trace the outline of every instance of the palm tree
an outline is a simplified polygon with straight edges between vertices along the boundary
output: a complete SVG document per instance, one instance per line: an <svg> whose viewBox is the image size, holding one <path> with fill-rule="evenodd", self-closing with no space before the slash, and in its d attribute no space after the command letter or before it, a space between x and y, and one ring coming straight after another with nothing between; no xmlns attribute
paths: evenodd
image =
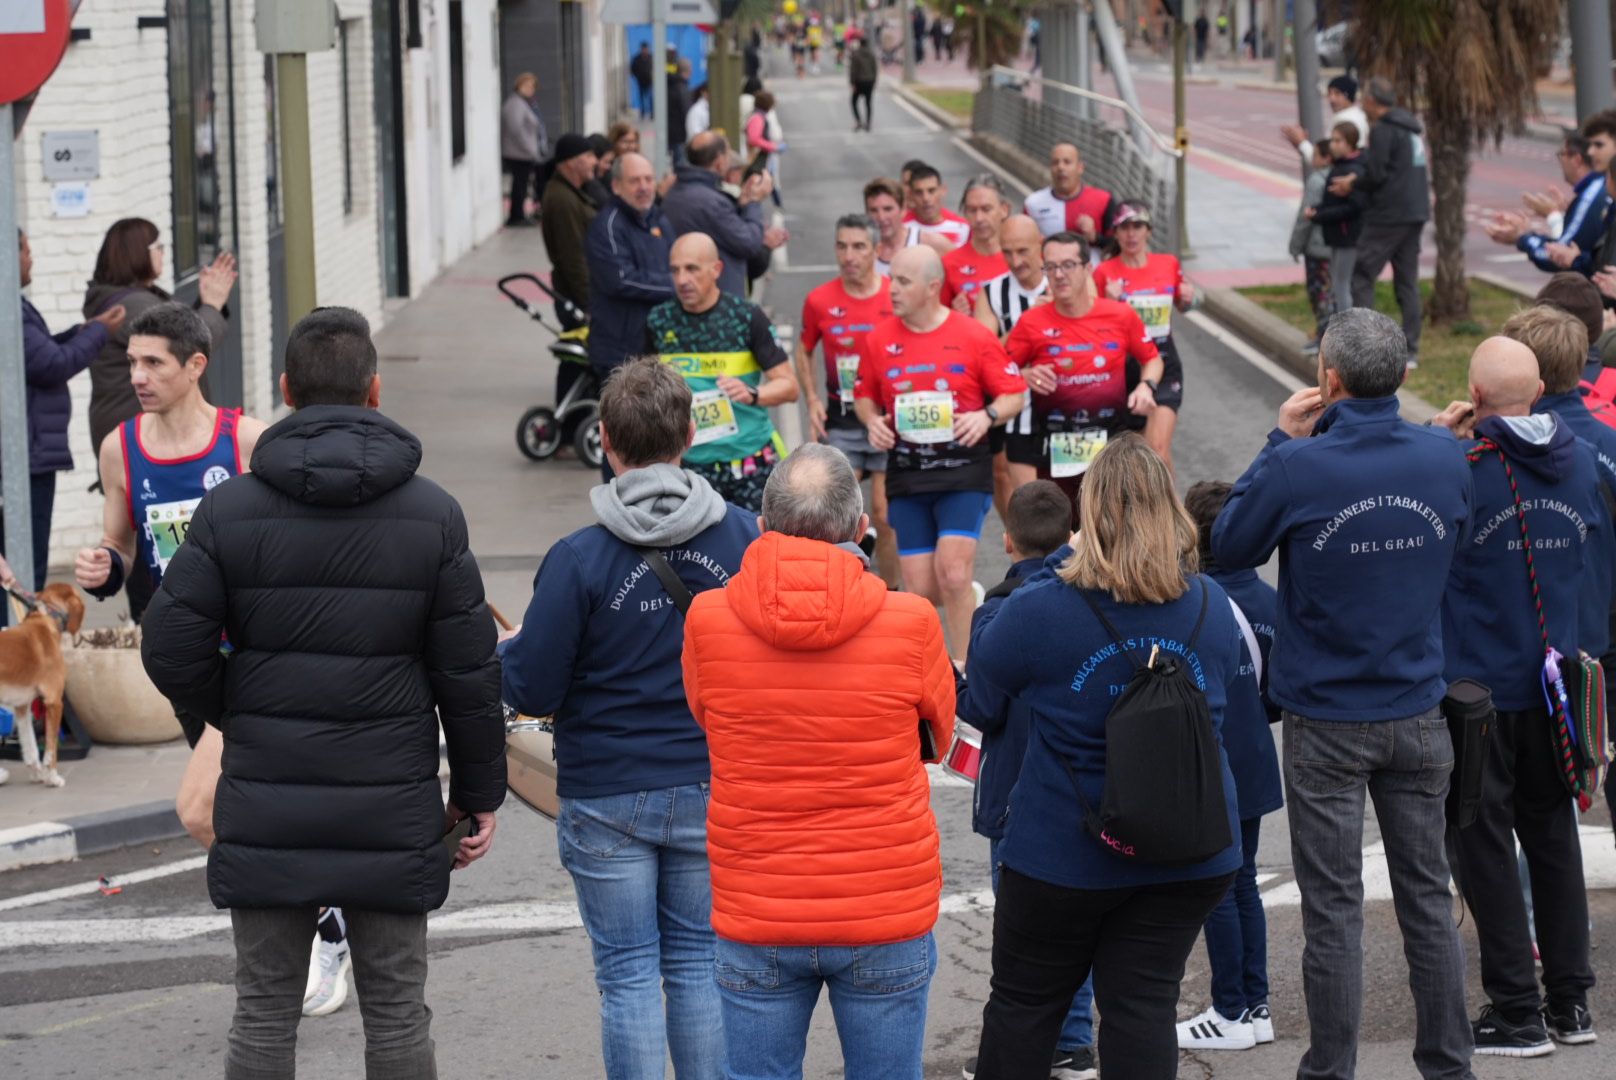
<svg viewBox="0 0 1616 1080"><path fill-rule="evenodd" d="M1464 255L1466 193L1472 150L1491 141L1497 146L1506 132L1518 132L1537 110L1536 74L1549 61L1562 26L1562 0L1357 0L1352 38L1356 55L1363 59L1364 74L1390 77L1402 100L1420 111L1426 128L1437 247L1436 277L1428 315L1434 321L1455 321L1469 316L1469 300Z"/></svg>

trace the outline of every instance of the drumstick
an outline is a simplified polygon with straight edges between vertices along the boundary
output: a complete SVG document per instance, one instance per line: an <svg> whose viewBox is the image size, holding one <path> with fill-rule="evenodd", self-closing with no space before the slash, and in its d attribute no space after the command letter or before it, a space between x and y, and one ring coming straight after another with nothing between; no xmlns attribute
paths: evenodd
<svg viewBox="0 0 1616 1080"><path fill-rule="evenodd" d="M511 631L515 628L503 615L499 610L492 602L488 602L487 606L495 621L502 630Z"/></svg>

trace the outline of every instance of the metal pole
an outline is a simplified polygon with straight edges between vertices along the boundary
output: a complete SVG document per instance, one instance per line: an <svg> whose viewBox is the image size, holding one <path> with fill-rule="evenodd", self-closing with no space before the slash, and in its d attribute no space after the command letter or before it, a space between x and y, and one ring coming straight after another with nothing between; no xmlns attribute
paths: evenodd
<svg viewBox="0 0 1616 1080"><path fill-rule="evenodd" d="M1143 114L1132 78L1128 59L1123 46L1123 40L1108 0L1099 0L1093 7L1093 18L1100 46L1103 50L1118 91L1118 96L1136 112ZM1136 142L1147 157L1155 152L1150 132L1129 117L1129 125Z"/></svg>
<svg viewBox="0 0 1616 1080"><path fill-rule="evenodd" d="M1175 160L1175 250L1181 260L1193 255L1187 234L1187 151L1189 143L1185 86L1188 29L1183 18L1178 18L1173 25L1174 104L1175 143L1180 153Z"/></svg>
<svg viewBox="0 0 1616 1080"><path fill-rule="evenodd" d="M659 176L672 167L671 148L669 144L669 111L666 62L667 41L666 0L653 0L652 7L653 89L654 127L656 150L653 166ZM739 146L738 134L734 141Z"/></svg>
<svg viewBox="0 0 1616 1080"><path fill-rule="evenodd" d="M1093 90L1090 32L1090 16L1086 2L1080 0L1076 5L1075 32L1076 36L1075 47L1076 74L1072 81L1079 87L1086 90ZM1080 96L1077 100L1077 112L1080 117L1090 119L1093 115L1092 104Z"/></svg>
<svg viewBox="0 0 1616 1080"><path fill-rule="evenodd" d="M1294 0L1294 23L1295 63L1300 124L1308 134L1310 140L1318 140L1326 135L1322 108L1318 90L1319 68L1317 48L1312 44L1316 38L1317 16L1315 0ZM1304 182L1310 166L1305 163L1302 167Z"/></svg>
<svg viewBox="0 0 1616 1080"><path fill-rule="evenodd" d="M1577 116L1580 120L1613 106L1611 13L1608 0L1574 0L1570 5L1569 22L1574 72L1575 98Z"/></svg>
<svg viewBox="0 0 1616 1080"><path fill-rule="evenodd" d="M1285 0L1271 0L1269 11L1269 33L1273 50L1274 68L1273 79L1275 83L1283 83L1285 75L1284 20Z"/></svg>
<svg viewBox="0 0 1616 1080"><path fill-rule="evenodd" d="M12 104L0 105L0 471L3 475L3 519L8 542L6 556L21 588L32 590L35 584L33 559L26 405L26 386L21 319L20 252L18 242L14 185L15 173Z"/></svg>
<svg viewBox="0 0 1616 1080"><path fill-rule="evenodd" d="M277 104L280 129L285 265L288 325L295 323L318 305L317 292L311 151L306 55L288 53L275 55Z"/></svg>
<svg viewBox="0 0 1616 1080"><path fill-rule="evenodd" d="M911 5L907 1L899 6L900 20L902 25L903 59L903 80L906 84L916 81L916 67L915 63Z"/></svg>

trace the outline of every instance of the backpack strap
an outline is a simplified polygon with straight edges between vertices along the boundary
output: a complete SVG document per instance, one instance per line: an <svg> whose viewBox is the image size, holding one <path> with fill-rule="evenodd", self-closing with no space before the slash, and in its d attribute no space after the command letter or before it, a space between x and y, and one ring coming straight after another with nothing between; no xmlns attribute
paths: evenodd
<svg viewBox="0 0 1616 1080"><path fill-rule="evenodd" d="M686 615L693 600L693 595L669 565L661 549L647 547L635 546L634 550L642 556L649 567L658 578L667 594L681 615Z"/></svg>
<svg viewBox="0 0 1616 1080"><path fill-rule="evenodd" d="M1207 614L1209 598L1209 591L1198 573L1193 579L1200 582L1202 594L1199 614L1190 638L1185 647L1186 654L1192 653L1195 648Z"/></svg>
<svg viewBox="0 0 1616 1080"><path fill-rule="evenodd" d="M1233 599L1229 597L1229 606L1235 618L1243 639L1253 661L1257 682L1261 687L1263 672L1263 662L1258 642L1254 631L1243 611Z"/></svg>
<svg viewBox="0 0 1616 1080"><path fill-rule="evenodd" d="M1104 614L1097 603L1086 589L1078 588L1077 590L1105 630L1111 637L1114 643L1121 647L1123 636ZM1122 652L1137 671L1145 666L1139 663L1132 650L1122 648Z"/></svg>

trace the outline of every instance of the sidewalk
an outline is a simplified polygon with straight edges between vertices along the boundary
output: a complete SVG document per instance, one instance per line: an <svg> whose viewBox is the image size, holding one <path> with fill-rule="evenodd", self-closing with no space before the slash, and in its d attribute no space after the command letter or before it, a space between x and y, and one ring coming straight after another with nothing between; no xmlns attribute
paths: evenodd
<svg viewBox="0 0 1616 1080"><path fill-rule="evenodd" d="M548 265L537 229L502 231L458 262L414 300L396 307L377 338L385 413L419 436L425 448L422 472L460 499L490 599L514 622L522 617L541 552L572 529L598 474L566 456L535 464L520 455L514 438L518 418L528 406L552 400L555 365L545 347L549 336L495 290L497 278L521 270L547 276ZM62 861L133 843L161 842L181 834L172 803L190 753L183 739L154 747L96 746L86 759L60 765L67 786L53 789L30 783L25 766L6 761L12 780L0 788L0 871L28 862ZM123 604L89 604L94 625L115 623Z"/></svg>

